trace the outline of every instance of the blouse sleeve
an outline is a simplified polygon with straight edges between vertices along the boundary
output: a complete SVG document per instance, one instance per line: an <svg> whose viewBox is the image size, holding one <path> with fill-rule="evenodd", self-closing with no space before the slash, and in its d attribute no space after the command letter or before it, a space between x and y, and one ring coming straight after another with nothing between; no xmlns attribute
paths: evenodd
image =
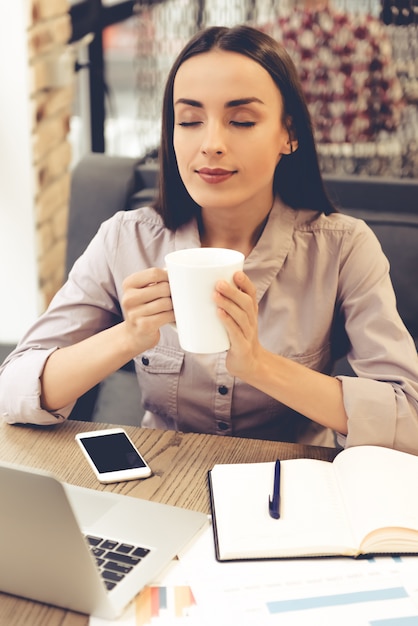
<svg viewBox="0 0 418 626"><path fill-rule="evenodd" d="M55 424L67 418L73 408L73 404L52 413L42 409L40 402L41 389L40 380L46 361L54 350L80 341L115 324L121 319L121 315L112 274L107 260L106 250L110 249L109 228L102 226L84 253L74 265L65 284L52 300L48 309L32 326L0 368L0 415L5 422L15 423Z"/></svg>
<svg viewBox="0 0 418 626"><path fill-rule="evenodd" d="M347 358L356 376L338 376L342 383L344 404L348 417L348 434L345 442L346 446L369 444L379 445L417 453L418 435L418 360L415 346L397 311L396 300L389 274L389 264L375 235L362 221L358 221L353 233L346 241L340 272L340 301L345 320L346 331L351 345Z"/></svg>

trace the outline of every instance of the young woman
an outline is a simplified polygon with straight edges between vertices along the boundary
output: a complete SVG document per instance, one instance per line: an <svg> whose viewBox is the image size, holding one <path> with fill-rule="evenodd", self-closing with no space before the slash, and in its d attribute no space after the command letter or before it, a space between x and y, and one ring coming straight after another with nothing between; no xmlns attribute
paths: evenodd
<svg viewBox="0 0 418 626"><path fill-rule="evenodd" d="M398 314L386 259L372 231L361 221L337 213L326 196L319 171L311 124L295 68L282 46L256 29L242 26L232 28L214 27L197 34L179 55L167 80L163 108L159 199L154 206L116 214L103 225L44 314L5 363L0 377L0 411L8 422L55 423L67 418L77 397L133 358L146 409L143 426L333 445L335 433L342 445L378 444L418 453L418 362L415 347ZM226 353L203 355L182 352L171 323L174 317L163 256L173 250L198 246L226 247L242 251L246 258L243 272L236 273L234 287L219 281L213 295L232 344ZM332 377L332 367L344 348L357 377Z"/></svg>

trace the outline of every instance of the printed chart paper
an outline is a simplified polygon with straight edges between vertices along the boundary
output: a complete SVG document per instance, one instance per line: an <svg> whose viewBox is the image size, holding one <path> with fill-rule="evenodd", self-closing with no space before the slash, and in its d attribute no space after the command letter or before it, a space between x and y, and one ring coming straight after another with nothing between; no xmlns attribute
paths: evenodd
<svg viewBox="0 0 418 626"><path fill-rule="evenodd" d="M217 562L214 556L213 538L208 529L182 558L183 574L190 582L200 615L206 620L204 625L229 626L236 623L242 626L299 626L303 624L323 626L336 626L410 626L418 624L418 557L378 557L373 559L327 558L226 562ZM206 567L200 567L203 559Z"/></svg>

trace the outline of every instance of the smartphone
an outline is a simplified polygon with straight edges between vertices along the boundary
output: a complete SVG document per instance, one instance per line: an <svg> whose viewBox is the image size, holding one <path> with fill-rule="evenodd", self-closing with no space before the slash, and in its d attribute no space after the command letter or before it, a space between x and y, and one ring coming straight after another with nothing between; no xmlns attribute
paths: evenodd
<svg viewBox="0 0 418 626"><path fill-rule="evenodd" d="M151 475L151 469L140 454L124 429L120 428L101 430L82 433L78 433L75 438L97 478L101 483L110 483L145 478Z"/></svg>

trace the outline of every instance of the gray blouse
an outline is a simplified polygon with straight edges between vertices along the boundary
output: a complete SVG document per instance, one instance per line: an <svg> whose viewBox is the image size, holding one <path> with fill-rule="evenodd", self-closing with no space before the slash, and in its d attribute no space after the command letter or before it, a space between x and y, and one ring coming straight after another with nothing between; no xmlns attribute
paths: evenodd
<svg viewBox="0 0 418 626"><path fill-rule="evenodd" d="M345 344L340 339L345 331L348 338L348 358L356 377L341 376L345 408L348 416L348 437L337 437L342 445L375 444L418 453L418 361L415 346L399 316L389 274L389 265L374 234L363 221L339 213L326 216L309 211L291 209L276 200L260 240L245 261L244 270L256 286L259 305L259 333L261 344L269 350L321 372L331 375L334 362ZM103 224L85 252L74 265L67 282L57 294L48 309L32 327L0 369L0 413L5 421L45 424L59 422L69 415L72 405L52 414L40 408L40 377L47 357L56 348L77 342L123 320L120 303L123 278L139 270L155 266L164 267L164 255L173 250L200 246L199 232L194 221L173 232L165 228L160 217L149 207L116 214ZM145 408L143 426L216 434L334 445L334 434L229 374L225 365L225 354L199 355L185 352L180 348L175 330L168 325L162 328L159 345L135 357L135 366Z"/></svg>

